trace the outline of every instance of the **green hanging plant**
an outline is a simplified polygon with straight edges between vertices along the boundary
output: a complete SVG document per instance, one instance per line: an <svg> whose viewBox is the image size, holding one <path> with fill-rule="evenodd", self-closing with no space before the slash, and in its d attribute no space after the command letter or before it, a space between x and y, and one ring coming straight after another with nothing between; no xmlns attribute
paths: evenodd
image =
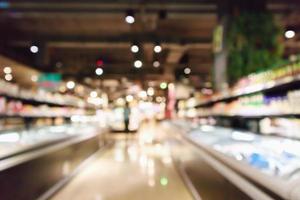
<svg viewBox="0 0 300 200"><path fill-rule="evenodd" d="M282 30L275 24L271 14L261 13L243 13L238 16L234 17L229 24L228 29L227 41L228 51L228 68L227 70L229 79L231 84L235 82L240 78L249 74L269 69L282 63L283 46L279 40L282 33Z"/></svg>

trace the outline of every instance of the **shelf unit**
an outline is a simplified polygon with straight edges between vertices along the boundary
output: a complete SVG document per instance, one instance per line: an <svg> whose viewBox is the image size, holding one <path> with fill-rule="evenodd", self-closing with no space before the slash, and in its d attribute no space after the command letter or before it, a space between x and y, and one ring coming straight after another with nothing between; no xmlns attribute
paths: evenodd
<svg viewBox="0 0 300 200"><path fill-rule="evenodd" d="M221 102L229 102L240 97L251 95L258 93L263 93L281 90L292 89L298 87L299 89L300 85L300 75L298 75L294 77L287 77L276 81L272 81L267 83L263 85L250 86L246 88L244 92L232 92L236 94L225 96L224 96L220 98L216 98L196 105L196 108L205 107L209 107L216 103Z"/></svg>
<svg viewBox="0 0 300 200"><path fill-rule="evenodd" d="M47 101L42 101L29 98L20 97L5 95L7 94L0 94L0 97L3 97L9 100L21 101L23 103L33 105L46 105L50 106L65 107L79 108L88 109L92 109L92 107L83 107L77 106L70 104L64 104L58 103Z"/></svg>
<svg viewBox="0 0 300 200"><path fill-rule="evenodd" d="M195 107L187 109L186 112L191 109L195 109L195 116L200 119L212 119L217 125L230 127L255 132L259 134L263 132L261 128L262 128L261 120L268 118L276 120L282 118L290 119L294 125L296 120L300 119L300 115L299 110L295 110L290 106L296 105L298 100L291 104L290 103L294 100L287 97L286 97L289 91L295 91L300 89L300 74L298 71L287 76L282 76L276 80L270 81L260 84L259 83L250 85L244 88L234 88L229 92L221 97L212 97L210 100L199 103ZM268 101L276 103L281 101L285 103L285 105L289 105L285 111L285 107L284 107L273 110L272 104L262 102L262 107L259 106L255 107L255 95L261 96ZM249 101L243 108L243 97L250 97ZM253 105L253 113L251 110L251 96L254 97ZM277 97L281 98L289 98L284 100L276 100ZM239 106L241 111L239 115L238 107L235 108L235 105ZM220 112L226 109L226 113ZM224 105L221 104L217 106L220 103L224 103ZM297 95L296 97L292 97L298 99ZM234 102L238 100L241 102ZM218 111L219 106L220 106L220 110ZM233 114L230 114L231 110ZM246 102L248 102L245 98ZM260 103L259 99L258 103Z"/></svg>
<svg viewBox="0 0 300 200"><path fill-rule="evenodd" d="M71 119L71 115L67 115L63 114L62 115L56 114L50 115L52 114L46 114L46 115L42 113L38 114L32 114L23 113L25 114L19 113L15 113L9 114L4 113L0 114L0 120L4 121L12 119L22 119L25 128L27 129L31 128L34 122L39 119L48 119L52 120L52 124L54 124L55 119L60 118L64 119L67 123L69 123ZM18 96L12 96L5 94L1 93L0 96L1 97L5 98L8 102L11 101L19 101L26 105L38 106L45 105L51 107L59 107L64 108L62 107L78 109L83 109L87 111L91 111L95 109L92 107L87 106L83 107L77 106L70 104L65 103L65 104L60 103L56 103L52 101L43 101L30 98L26 98Z"/></svg>
<svg viewBox="0 0 300 200"><path fill-rule="evenodd" d="M285 118L300 118L300 114L272 114L270 115L207 115L201 116L202 115L197 116L201 118L213 117L228 118L237 118L254 119L259 119L268 118L266 117L271 118L276 118L280 117Z"/></svg>

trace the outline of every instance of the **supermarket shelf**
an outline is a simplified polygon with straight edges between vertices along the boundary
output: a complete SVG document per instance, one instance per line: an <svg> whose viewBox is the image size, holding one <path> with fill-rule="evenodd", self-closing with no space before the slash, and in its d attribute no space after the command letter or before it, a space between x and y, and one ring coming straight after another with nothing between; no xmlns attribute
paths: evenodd
<svg viewBox="0 0 300 200"><path fill-rule="evenodd" d="M0 119L11 118L27 118L31 119L44 118L60 118L58 117L63 118L71 118L71 116L46 116L30 115L0 115Z"/></svg>
<svg viewBox="0 0 300 200"><path fill-rule="evenodd" d="M91 107L82 107L70 104L65 104L52 102L46 101L42 101L34 99L26 98L22 97L18 97L6 95L4 94L0 94L1 97L4 97L8 99L8 100L12 100L21 101L24 103L32 105L45 105L45 104L49 106L54 106L61 107L63 106L77 108L94 109Z"/></svg>
<svg viewBox="0 0 300 200"><path fill-rule="evenodd" d="M265 115L210 115L198 116L201 118L215 117L224 118L240 118L251 119L255 119L270 118L276 118L280 117L285 118L300 118L300 114L271 114L267 115L267 114Z"/></svg>
<svg viewBox="0 0 300 200"><path fill-rule="evenodd" d="M276 81L272 81L260 86L261 85L250 86L246 87L243 91L237 92L235 92L236 94L231 95L213 99L206 102L201 103L196 106L197 107L208 107L216 103L221 102L228 102L240 97L249 95L261 92L268 92L270 91L284 89L292 87L295 85L299 85L300 83L300 75L296 75L298 76L291 77L287 77Z"/></svg>
<svg viewBox="0 0 300 200"><path fill-rule="evenodd" d="M247 126L245 122L251 120L257 122L255 123L259 123L261 119L268 118L300 118L300 114L278 114L276 115L255 115L251 116L235 115L213 115L199 116L199 118L214 118L214 119L219 121L219 122L223 120L230 120L231 122L231 127L237 129L244 131L250 131L259 135L263 134L265 134L261 132L260 127L255 130L250 130ZM281 138L296 140L300 140L300 138L295 136L288 136L281 134L277 132L272 132L274 133L270 134L272 137L276 137ZM221 126L225 126L221 123L217 123ZM236 124L239 123L239 125Z"/></svg>

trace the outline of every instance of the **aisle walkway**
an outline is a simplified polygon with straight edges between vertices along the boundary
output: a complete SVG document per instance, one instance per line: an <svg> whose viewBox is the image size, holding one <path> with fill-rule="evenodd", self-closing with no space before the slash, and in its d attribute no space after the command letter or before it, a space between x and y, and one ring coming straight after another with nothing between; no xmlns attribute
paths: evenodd
<svg viewBox="0 0 300 200"><path fill-rule="evenodd" d="M52 200L142 200L189 200L193 199L190 193L182 181L173 165L170 153L170 149L168 145L154 140L159 133L156 129L154 125L143 126L138 135L127 136L123 134L114 136L115 144L110 148L104 152L98 154L97 159L79 174L64 188L53 197Z"/></svg>

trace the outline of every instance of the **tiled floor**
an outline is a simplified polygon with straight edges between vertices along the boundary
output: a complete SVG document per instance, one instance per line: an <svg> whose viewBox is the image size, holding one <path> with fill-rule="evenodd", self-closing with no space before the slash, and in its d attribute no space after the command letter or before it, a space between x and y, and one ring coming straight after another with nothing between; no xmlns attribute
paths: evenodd
<svg viewBox="0 0 300 200"><path fill-rule="evenodd" d="M168 144L159 142L159 135L161 135L154 125L143 126L136 136L120 135L114 138L116 142L113 147L99 154L94 162L93 162L80 173L67 185L52 198L52 200L163 200L189 200L193 199L191 194L181 179L173 165Z"/></svg>

